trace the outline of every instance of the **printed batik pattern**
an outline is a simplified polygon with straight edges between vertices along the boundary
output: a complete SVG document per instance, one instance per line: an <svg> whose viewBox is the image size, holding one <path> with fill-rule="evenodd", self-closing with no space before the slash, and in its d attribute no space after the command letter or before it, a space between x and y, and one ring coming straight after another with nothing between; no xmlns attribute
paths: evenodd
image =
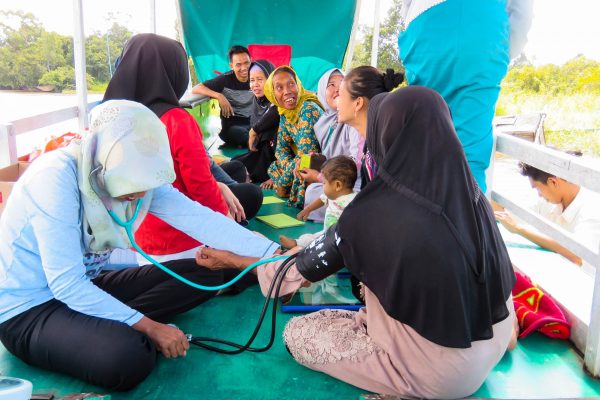
<svg viewBox="0 0 600 400"><path fill-rule="evenodd" d="M268 174L276 186L290 191L290 196L288 201L288 205L302 208L304 204L304 199L306 184L299 178L294 176L294 169L296 160L299 160L302 155L320 152L320 147L314 132L314 125L321 115L322 111L315 103L307 101L302 106L298 120L293 124L282 114L277 135L277 141L275 155L276 160L271 164L268 170Z"/></svg>

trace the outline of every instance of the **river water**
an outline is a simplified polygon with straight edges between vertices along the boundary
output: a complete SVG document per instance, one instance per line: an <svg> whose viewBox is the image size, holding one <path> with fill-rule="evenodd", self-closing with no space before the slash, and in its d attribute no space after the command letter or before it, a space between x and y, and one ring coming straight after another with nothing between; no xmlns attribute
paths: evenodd
<svg viewBox="0 0 600 400"><path fill-rule="evenodd" d="M0 122L4 123L31 116L75 106L77 105L77 99L75 94L44 93L36 92L0 91ZM77 132L78 128L77 119L63 122L17 136L17 151L18 155L28 154L36 148L43 147L46 142L54 136L59 136L67 132ZM102 99L103 94L88 94L88 102L98 101ZM2 143L0 145L4 146L6 144Z"/></svg>

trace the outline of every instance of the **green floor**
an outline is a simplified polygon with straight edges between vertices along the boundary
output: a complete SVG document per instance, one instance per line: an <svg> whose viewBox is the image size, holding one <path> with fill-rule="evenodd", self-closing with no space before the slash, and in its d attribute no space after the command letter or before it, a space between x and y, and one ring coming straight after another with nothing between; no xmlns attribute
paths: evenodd
<svg viewBox="0 0 600 400"><path fill-rule="evenodd" d="M277 323L277 336L274 346L266 353L246 353L234 356L221 355L193 347L185 359L167 359L159 357L156 369L143 383L129 393L112 393L112 399L308 399L359 399L365 391L303 367L296 363L287 352L281 340L281 333L285 322L292 316L279 313ZM506 355L490 374L485 383L473 396L483 398L567 398L600 397L600 381L591 379L584 373L580 356L570 347L569 342L552 340L536 333L520 341L516 349ZM183 330L194 335L217 337L242 342L251 334L264 299L257 287L252 287L238 296L217 296L196 309L178 317L174 322ZM0 344L0 375L19 377L32 381L35 393L53 392L58 397L73 393L88 392L106 393L102 389L65 376L30 367L11 355ZM251 221L248 228L259 231L275 241L281 233L292 237L322 229L318 224L308 223L302 227L280 230L273 229L257 221ZM294 216L298 211L281 203L263 206L260 215L282 212ZM270 325L267 321L257 341L256 346L266 343ZM228 157L240 151L223 151ZM265 195L272 195L272 191L265 191ZM211 153L222 152L211 148Z"/></svg>
<svg viewBox="0 0 600 400"><path fill-rule="evenodd" d="M246 353L234 356L219 355L194 347L185 359L168 360L160 357L155 370L148 379L130 393L112 393L112 399L310 399L358 399L365 391L300 366L289 355L282 343L281 332L290 315L279 314L277 324L277 337L273 348L265 353ZM581 359L567 342L551 340L536 333L519 342L517 349L506 355L474 396L489 398L559 398L600 397L600 382L590 378L583 372ZM249 336L255 324L263 299L257 286L237 296L219 296L192 311L178 317L174 322L186 332L196 335L219 337L241 342ZM53 392L58 396L79 392L105 393L101 388L90 386L71 378L27 366L0 347L0 374L28 379L34 383L34 393ZM293 215L297 212L281 203L263 206L261 214L283 212ZM274 240L282 232L267 227L260 222L252 221L249 228L260 231ZM308 223L305 227L281 230L291 236L319 230L319 224ZM260 335L256 345L266 343L269 324L267 323Z"/></svg>

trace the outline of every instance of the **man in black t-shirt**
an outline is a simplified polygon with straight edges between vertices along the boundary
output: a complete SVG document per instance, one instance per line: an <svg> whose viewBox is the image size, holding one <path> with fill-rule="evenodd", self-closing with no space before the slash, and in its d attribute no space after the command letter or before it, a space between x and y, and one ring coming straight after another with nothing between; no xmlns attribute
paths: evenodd
<svg viewBox="0 0 600 400"><path fill-rule="evenodd" d="M254 95L250 90L249 83L249 71L251 60L248 49L242 46L232 46L228 53L231 70L212 79L199 84L192 89L192 93L205 95L218 100L221 110L221 127L220 138L227 144L232 146L243 147L247 146L248 141L249 121L252 111Z"/></svg>

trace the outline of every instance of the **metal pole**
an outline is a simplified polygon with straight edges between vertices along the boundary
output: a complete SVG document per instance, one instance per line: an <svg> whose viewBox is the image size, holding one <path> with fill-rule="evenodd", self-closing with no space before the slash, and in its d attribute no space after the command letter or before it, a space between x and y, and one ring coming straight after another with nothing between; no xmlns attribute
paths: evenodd
<svg viewBox="0 0 600 400"><path fill-rule="evenodd" d="M109 75L112 79L113 72L112 69L112 63L110 51L109 40L109 31L107 31L106 36L107 57L108 61Z"/></svg>
<svg viewBox="0 0 600 400"><path fill-rule="evenodd" d="M180 42L185 48L187 46L184 39L183 28L183 22L181 12L180 5L178 0L173 0L175 5L177 22L176 25L176 32L177 36L176 40ZM190 93L193 86L192 82L192 78L190 68L188 68L188 86L187 91ZM188 59L190 57L188 54Z"/></svg>
<svg viewBox="0 0 600 400"><path fill-rule="evenodd" d="M73 0L74 18L74 33L73 37L75 73L77 98L79 129L79 133L82 134L88 129L89 125L87 110L87 93L86 70L85 45L85 39L83 25L83 13L82 0Z"/></svg>
<svg viewBox="0 0 600 400"><path fill-rule="evenodd" d="M371 66L377 67L378 52L378 48L380 28L380 0L375 0L374 20L373 33L371 55Z"/></svg>
<svg viewBox="0 0 600 400"><path fill-rule="evenodd" d="M156 6L155 0L149 0L150 23L149 33L156 33L156 9L155 4Z"/></svg>
<svg viewBox="0 0 600 400"><path fill-rule="evenodd" d="M352 68L352 64L354 52L356 36L356 31L358 30L360 10L361 8L361 0L356 0L354 18L350 37L348 45L347 53L345 63L345 70L348 71Z"/></svg>
<svg viewBox="0 0 600 400"><path fill-rule="evenodd" d="M4 167L17 162L16 136L15 131L13 124L9 122L5 124L0 124L0 168Z"/></svg>

